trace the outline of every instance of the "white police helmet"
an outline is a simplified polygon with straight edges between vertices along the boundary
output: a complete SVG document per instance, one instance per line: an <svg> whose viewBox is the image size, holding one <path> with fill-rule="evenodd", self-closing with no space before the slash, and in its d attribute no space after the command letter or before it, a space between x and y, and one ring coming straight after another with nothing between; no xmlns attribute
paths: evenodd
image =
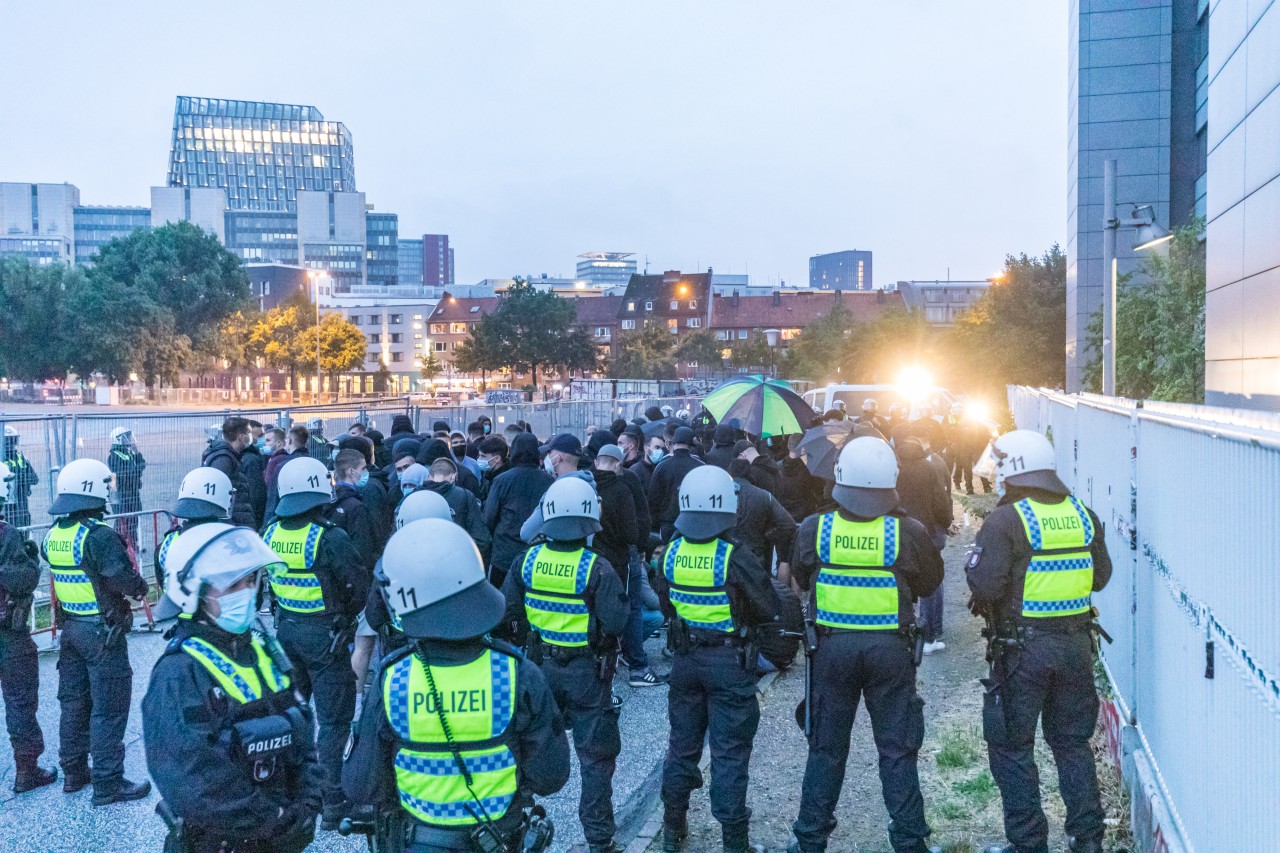
<svg viewBox="0 0 1280 853"><path fill-rule="evenodd" d="M878 411L878 401L873 398L866 398L862 404L862 409L865 413L867 411L874 412Z"/></svg>
<svg viewBox="0 0 1280 853"><path fill-rule="evenodd" d="M106 508L114 478L107 465L95 459L77 459L70 462L60 471L56 481L55 498L49 510L51 516L60 516L82 510Z"/></svg>
<svg viewBox="0 0 1280 853"><path fill-rule="evenodd" d="M835 485L832 492L833 499L849 512L864 518L874 518L885 514L898 505L898 495L896 489L898 470L898 460L892 448L881 438L862 436L849 441L842 449L835 467Z"/></svg>
<svg viewBox="0 0 1280 853"><path fill-rule="evenodd" d="M432 518L413 521L394 533L388 542L381 559L385 597L393 616L398 619L405 634L416 638L456 640L480 637L497 625L505 612L505 601L502 594L487 579L482 560L474 542L464 529L450 521Z"/></svg>
<svg viewBox="0 0 1280 853"><path fill-rule="evenodd" d="M541 503L544 521L540 531L549 539L559 541L582 539L601 531L600 519L601 511L600 500L593 486L579 477L571 476L557 479L544 494Z"/></svg>
<svg viewBox="0 0 1280 853"><path fill-rule="evenodd" d="M182 480L173 514L181 519L224 519L229 517L233 495L235 491L229 478L219 470L209 467L200 467L189 472Z"/></svg>
<svg viewBox="0 0 1280 853"><path fill-rule="evenodd" d="M6 463L0 461L0 505L8 500L12 482L15 478L11 470Z"/></svg>
<svg viewBox="0 0 1280 853"><path fill-rule="evenodd" d="M179 614L193 615L198 609L201 596L210 589L220 592L227 589L245 577L262 570L272 572L284 570L285 566L278 555L253 530L220 522L212 522L195 526L183 531L169 549L166 559L165 597L157 604L156 619L166 619Z"/></svg>
<svg viewBox="0 0 1280 853"><path fill-rule="evenodd" d="M404 497L395 513L395 524L397 531L413 521L429 518L434 518L453 521L453 513L446 499L437 492L426 490L417 490Z"/></svg>
<svg viewBox="0 0 1280 853"><path fill-rule="evenodd" d="M132 437L132 430L126 427L117 427L112 430L110 434L111 440L113 444L121 443L126 439Z"/></svg>
<svg viewBox="0 0 1280 853"><path fill-rule="evenodd" d="M679 513L674 526L685 537L696 540L706 540L716 537L735 526L738 503L738 487L726 471L714 465L704 465L688 471L679 488Z"/></svg>
<svg viewBox="0 0 1280 853"><path fill-rule="evenodd" d="M318 433L322 434L325 426L324 420L317 416L309 419L308 420L306 425L309 432Z"/></svg>
<svg viewBox="0 0 1280 853"><path fill-rule="evenodd" d="M1056 458L1052 444L1044 435L1032 430L1014 430L997 438L992 444L992 454L995 459L996 483L1031 488L1039 488L1065 495L1071 493L1056 473Z"/></svg>
<svg viewBox="0 0 1280 853"><path fill-rule="evenodd" d="M334 496L328 470L322 461L310 457L300 457L287 461L280 469L278 479L279 500L276 509L276 515L283 517L296 516L316 507L331 503Z"/></svg>

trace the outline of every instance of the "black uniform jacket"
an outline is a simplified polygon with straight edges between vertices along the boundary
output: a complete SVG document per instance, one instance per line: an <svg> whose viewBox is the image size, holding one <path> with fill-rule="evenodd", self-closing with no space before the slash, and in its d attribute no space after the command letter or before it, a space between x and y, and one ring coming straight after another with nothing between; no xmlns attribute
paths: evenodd
<svg viewBox="0 0 1280 853"><path fill-rule="evenodd" d="M1032 556L1032 550L1015 504L1024 498L1044 503L1057 503L1066 499L1063 495L1039 489L1029 489L1010 486L993 511L987 516L976 538L974 548L966 567L968 583L977 605L996 605L1002 617L1013 622L1021 621L1020 617L1026 571ZM1112 573L1112 564L1106 548L1103 523L1091 509L1086 508L1094 524L1095 534L1090 549L1093 562L1093 591L1101 591L1109 581ZM1033 624L1065 624L1069 621L1089 621L1089 614L1035 619Z"/></svg>
<svg viewBox="0 0 1280 853"><path fill-rule="evenodd" d="M214 692L219 684L202 664L173 645L193 636L209 642L242 666L256 665L257 657L247 634L233 635L200 621L179 619L169 650L157 661L142 706L144 741L149 775L174 813L201 831L229 839L269 839L315 817L320 807L321 774L312 740L307 739L284 757L273 776L264 783L254 783L252 769L232 756L232 733L224 717L229 710L249 710ZM286 690L255 703L263 716L282 712L298 703L293 690Z"/></svg>
<svg viewBox="0 0 1280 853"><path fill-rule="evenodd" d="M616 638L622 634L629 616L628 599L618 573L606 558L598 555L583 596L590 615L589 635L596 639L598 632ZM513 561L506 576L502 591L507 605L502 625L512 639L522 639L528 623L524 602L526 590L521 570L527 551ZM544 543L548 549L562 552L575 551L586 546L585 541Z"/></svg>
<svg viewBox="0 0 1280 853"><path fill-rule="evenodd" d="M903 627L914 624L913 604L916 599L928 595L936 590L943 580L944 566L940 553L932 544L927 532L921 523L895 510L890 514L900 519L901 540L896 561L888 570L894 574L899 592L899 625ZM813 590L821 564L817 552L817 536L821 514L814 514L805 519L798 528L791 567L793 577L803 590ZM842 509L837 510L844 520L859 522L869 521Z"/></svg>
<svg viewBox="0 0 1280 853"><path fill-rule="evenodd" d="M8 611L8 599L30 596L37 586L40 574L40 568L34 552L34 547L28 548L29 541L26 536L14 527L0 520L0 620Z"/></svg>
<svg viewBox="0 0 1280 853"><path fill-rule="evenodd" d="M506 820L497 822L505 828L527 802L529 795L547 796L560 790L568 780L570 770L569 747L561 714L538 666L521 658L516 675L516 691L513 716L502 739L517 761L519 792ZM342 774L342 785L345 796L356 805L372 804L385 808L399 808L393 761L398 745L384 708L382 684L384 671L370 683L365 697L362 714ZM486 649L480 638L460 642L417 641L428 664L459 665L472 661ZM510 646L498 644L514 653Z"/></svg>

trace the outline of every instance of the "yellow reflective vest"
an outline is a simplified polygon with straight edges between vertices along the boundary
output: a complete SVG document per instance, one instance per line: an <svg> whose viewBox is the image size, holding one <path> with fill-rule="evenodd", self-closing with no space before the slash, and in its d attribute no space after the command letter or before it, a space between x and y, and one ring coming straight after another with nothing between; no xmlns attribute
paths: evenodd
<svg viewBox="0 0 1280 853"><path fill-rule="evenodd" d="M270 579L273 592L280 606L287 611L308 615L324 613L325 609L322 586L319 579L312 570L317 557L320 541L325 529L322 525L313 522L296 529L286 529L276 522L269 525L263 536L264 541L279 555L288 568L286 572L273 574Z"/></svg>
<svg viewBox="0 0 1280 853"><path fill-rule="evenodd" d="M1048 618L1083 614L1091 611L1091 595L1093 583L1093 562L1090 547L1095 535L1093 521L1088 511L1073 495L1056 504L1041 503L1027 498L1014 504L1033 552L1025 577L1021 615L1030 618Z"/></svg>
<svg viewBox="0 0 1280 853"><path fill-rule="evenodd" d="M677 536L668 546L663 562L664 574L670 587L669 598L678 616L691 628L729 633L735 631L726 584L727 572L734 546L725 540L718 539L698 544Z"/></svg>
<svg viewBox="0 0 1280 853"><path fill-rule="evenodd" d="M901 520L891 515L860 522L845 519L836 511L819 517L816 547L820 568L815 587L816 622L827 627L850 630L897 630L899 626L899 593L896 577L890 569L898 559L901 537Z"/></svg>
<svg viewBox="0 0 1280 853"><path fill-rule="evenodd" d="M596 560L596 554L583 548L572 551L557 551L543 544L529 549L522 565L522 579L526 589L525 606L528 622L547 644L569 647L584 647L588 645L590 615L584 597Z"/></svg>
<svg viewBox="0 0 1280 853"><path fill-rule="evenodd" d="M87 535L99 522L87 518L65 527L56 522L47 533L44 542L44 553L51 567L52 584L60 606L67 614L75 616L92 616L101 613L92 583L87 574L80 569L84 556L84 548Z"/></svg>

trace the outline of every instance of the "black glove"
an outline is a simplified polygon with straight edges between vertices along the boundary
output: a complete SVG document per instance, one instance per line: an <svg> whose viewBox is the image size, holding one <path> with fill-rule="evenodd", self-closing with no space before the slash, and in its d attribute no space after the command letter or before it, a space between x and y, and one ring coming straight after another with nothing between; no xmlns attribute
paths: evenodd
<svg viewBox="0 0 1280 853"><path fill-rule="evenodd" d="M40 556L38 547L34 541L28 539L23 544L24 549L29 557L38 561Z"/></svg>

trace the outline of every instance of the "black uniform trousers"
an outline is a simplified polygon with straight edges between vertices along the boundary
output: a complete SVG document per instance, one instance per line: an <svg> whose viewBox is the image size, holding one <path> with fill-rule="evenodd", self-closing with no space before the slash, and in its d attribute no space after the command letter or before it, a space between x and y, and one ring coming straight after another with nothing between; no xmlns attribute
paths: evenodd
<svg viewBox="0 0 1280 853"><path fill-rule="evenodd" d="M1092 635L1085 629L1070 633L1037 632L1005 656L1004 733L985 731L992 774L1002 793L1006 837L1022 851L1047 851L1048 824L1041 806L1038 770L1033 757L1037 722L1041 716L1045 741L1052 750L1058 770L1061 793L1066 809L1065 833L1082 840L1101 840L1104 832L1104 819L1090 739L1098 721L1099 701L1094 684Z"/></svg>
<svg viewBox="0 0 1280 853"><path fill-rule="evenodd" d="M355 676L350 664L350 652L345 644L331 653L333 615L300 616L281 609L276 636L295 668L290 677L294 687L308 700L314 698L315 715L318 723L317 748L318 760L324 772L323 801L326 806L336 806L344 802L341 790L341 773L344 750L350 734L350 725L354 717L356 691Z"/></svg>
<svg viewBox="0 0 1280 853"><path fill-rule="evenodd" d="M670 674L668 698L670 735L668 751L664 761L661 795L667 815L683 816L687 811L691 792L704 784L698 765L705 740L709 740L711 760L710 804L713 816L720 822L724 835L745 834L752 814L746 803L750 758L760 717L755 678L742 667L740 649L735 646L697 646L686 652L676 652Z"/></svg>
<svg viewBox="0 0 1280 853"><path fill-rule="evenodd" d="M60 763L66 773L83 769L90 753L92 757L92 780L96 790L109 790L123 779L124 746L123 742L131 701L133 671L129 660L126 634L120 634L108 648L107 643L109 629L104 621L94 617L88 619L68 618L63 627L57 666L59 674L58 698L60 705Z"/></svg>
<svg viewBox="0 0 1280 853"><path fill-rule="evenodd" d="M612 781L621 747L617 709L613 707L611 684L600 680L595 655L583 655L563 661L549 656L540 666L568 728L572 730L574 746L580 763L581 784L579 816L587 843L605 845L613 839L616 829L612 800Z"/></svg>
<svg viewBox="0 0 1280 853"><path fill-rule="evenodd" d="M890 841L895 850L916 851L930 832L925 817L917 769L917 755L924 739L923 701L915 690L916 669L907 640L895 631L836 631L820 636L812 672L813 720L799 815L792 827L803 851L823 851L836 824L835 811L845 775L852 727L860 698L865 700L878 753L883 798L890 817Z"/></svg>
<svg viewBox="0 0 1280 853"><path fill-rule="evenodd" d="M29 633L0 629L0 690L3 696L6 724L16 762L20 765L24 762L33 762L44 752L45 742L36 716L38 704L38 651Z"/></svg>

